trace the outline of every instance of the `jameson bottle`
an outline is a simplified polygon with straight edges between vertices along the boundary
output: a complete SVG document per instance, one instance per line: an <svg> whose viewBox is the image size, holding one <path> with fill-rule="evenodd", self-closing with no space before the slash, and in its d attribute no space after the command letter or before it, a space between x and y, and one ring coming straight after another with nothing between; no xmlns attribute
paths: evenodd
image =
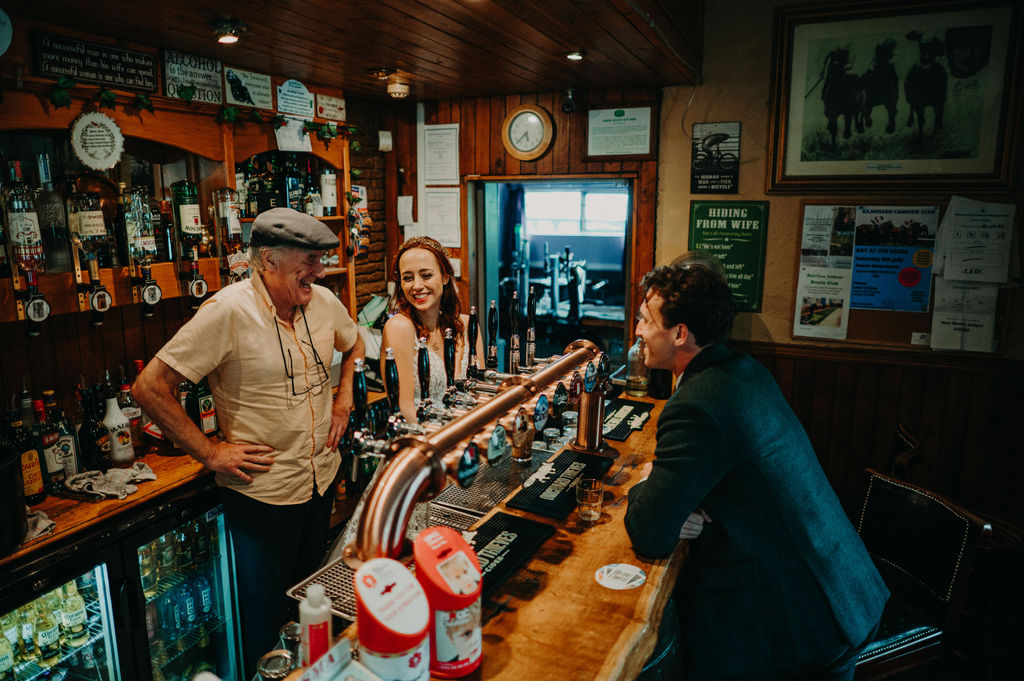
<svg viewBox="0 0 1024 681"><path fill-rule="evenodd" d="M44 484L47 490L52 493L60 490L63 486L65 475L63 456L59 449L59 434L54 424L47 421L43 399L33 400L33 407L36 422L32 428L31 435L34 445L42 457L43 465Z"/></svg>
<svg viewBox="0 0 1024 681"><path fill-rule="evenodd" d="M70 235L68 229L65 203L60 194L55 191L51 173L49 157L46 153L37 155L37 163L41 187L37 193L36 204L42 236L46 266L48 273L58 273L71 271L72 267L70 248Z"/></svg>
<svg viewBox="0 0 1024 681"><path fill-rule="evenodd" d="M44 466L38 449L24 428L21 419L10 422L10 435L11 443L20 456L26 506L33 506L42 502L47 496L44 481Z"/></svg>
<svg viewBox="0 0 1024 681"><path fill-rule="evenodd" d="M179 241L185 254L199 246L202 240L203 234L197 188L195 184L189 180L181 180L171 184L173 213Z"/></svg>

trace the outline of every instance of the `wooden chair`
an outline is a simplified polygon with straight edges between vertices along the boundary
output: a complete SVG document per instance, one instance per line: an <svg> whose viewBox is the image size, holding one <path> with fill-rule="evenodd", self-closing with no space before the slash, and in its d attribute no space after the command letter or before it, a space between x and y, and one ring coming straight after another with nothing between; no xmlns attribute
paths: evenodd
<svg viewBox="0 0 1024 681"><path fill-rule="evenodd" d="M991 532L990 525L962 507L930 491L868 469L869 481L858 523L858 532L892 594L875 637L861 654L856 667L856 680L881 679L947 657L951 652L950 641L963 600L978 538Z"/></svg>
<svg viewBox="0 0 1024 681"><path fill-rule="evenodd" d="M907 430L903 424L898 424L895 433L890 455L888 474L903 480L908 480L909 471L921 458L922 452L918 440Z"/></svg>

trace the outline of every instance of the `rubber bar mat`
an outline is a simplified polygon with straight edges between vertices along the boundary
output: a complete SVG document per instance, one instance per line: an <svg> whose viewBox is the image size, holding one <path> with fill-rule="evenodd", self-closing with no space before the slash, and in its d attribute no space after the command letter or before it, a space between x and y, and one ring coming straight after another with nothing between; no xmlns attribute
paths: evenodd
<svg viewBox="0 0 1024 681"><path fill-rule="evenodd" d="M635 431L642 429L648 418L653 405L647 403L620 398L616 398L608 401L605 407L605 416L603 424L603 437L609 440L624 441Z"/></svg>
<svg viewBox="0 0 1024 681"><path fill-rule="evenodd" d="M533 472L551 456L552 452L546 449L534 448L532 452L532 462L530 466L512 461L508 455L494 466L482 465L476 478L471 486L465 489L453 484L449 485L434 501L443 505L477 514L481 516L487 513L527 480Z"/></svg>
<svg viewBox="0 0 1024 681"><path fill-rule="evenodd" d="M551 462L541 465L533 475L523 483L523 488L507 502L506 506L554 518L563 519L576 507L576 481L583 477L599 478L613 465L613 459L570 450L565 450Z"/></svg>
<svg viewBox="0 0 1024 681"><path fill-rule="evenodd" d="M476 553L483 575L483 598L487 598L536 552L539 547L555 532L555 528L549 524L500 512L497 512L481 525L475 532L465 533Z"/></svg>

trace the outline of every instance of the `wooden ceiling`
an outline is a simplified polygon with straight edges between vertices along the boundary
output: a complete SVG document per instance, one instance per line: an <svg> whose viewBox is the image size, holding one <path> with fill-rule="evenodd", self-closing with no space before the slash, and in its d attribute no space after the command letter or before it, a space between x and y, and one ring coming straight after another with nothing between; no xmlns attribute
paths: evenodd
<svg viewBox="0 0 1024 681"><path fill-rule="evenodd" d="M22 17L115 40L157 47L168 47L222 60L226 64L323 85L341 87L348 96L375 100L386 99L384 83L369 72L381 66L397 70L392 78L410 86L413 100L606 88L642 88L699 82L704 0L285 0L272 2L255 0L18 0L4 5L11 18ZM248 27L236 45L220 46L213 36L212 23L223 16L242 20ZM585 52L585 60L571 63L564 55L577 50Z"/></svg>

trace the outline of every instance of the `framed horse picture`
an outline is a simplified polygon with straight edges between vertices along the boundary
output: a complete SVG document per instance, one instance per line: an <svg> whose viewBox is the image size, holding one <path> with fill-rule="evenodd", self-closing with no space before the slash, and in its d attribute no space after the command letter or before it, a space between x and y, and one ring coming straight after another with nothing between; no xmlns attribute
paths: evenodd
<svg viewBox="0 0 1024 681"><path fill-rule="evenodd" d="M1015 155L1022 144L1020 122L1024 110L1021 100L1021 3L1016 0L939 0L913 3L885 2L780 8L776 13L767 182L768 193L895 192L1012 188Z"/></svg>

